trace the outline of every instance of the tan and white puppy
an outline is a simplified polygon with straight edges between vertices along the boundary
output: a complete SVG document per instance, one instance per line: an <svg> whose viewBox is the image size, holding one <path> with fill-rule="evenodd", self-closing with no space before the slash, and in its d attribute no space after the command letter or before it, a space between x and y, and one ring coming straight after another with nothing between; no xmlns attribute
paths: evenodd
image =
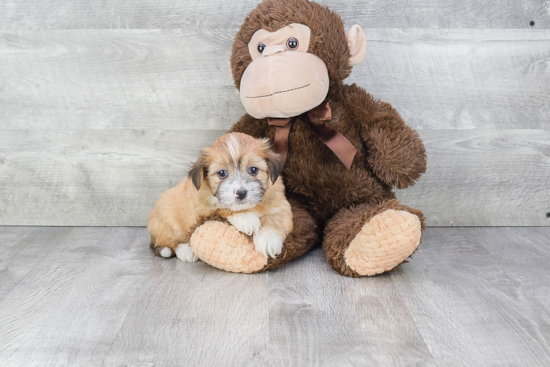
<svg viewBox="0 0 550 367"><path fill-rule="evenodd" d="M239 231L253 237L256 250L267 257L275 257L281 253L284 240L293 228L291 207L285 196L282 178L278 179L280 168L278 157L272 150L268 139L256 139L243 133L231 133L221 136L211 147L205 148L185 179L176 186L166 191L157 202L149 217L148 229L151 235L151 245L158 256L169 257L176 255L181 261L194 262L199 260L189 245L190 237L199 217L206 217L215 214L225 218Z"/></svg>

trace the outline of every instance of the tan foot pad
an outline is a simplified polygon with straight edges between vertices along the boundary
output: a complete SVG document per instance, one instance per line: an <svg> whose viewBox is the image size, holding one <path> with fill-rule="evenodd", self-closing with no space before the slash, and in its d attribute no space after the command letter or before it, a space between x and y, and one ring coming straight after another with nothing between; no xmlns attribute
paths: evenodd
<svg viewBox="0 0 550 367"><path fill-rule="evenodd" d="M380 274L393 269L413 253L420 243L421 235L421 223L417 216L406 211L390 209L376 215L365 224L344 253L344 258L348 266L359 275L370 276Z"/></svg>
<svg viewBox="0 0 550 367"><path fill-rule="evenodd" d="M263 255L257 252L251 238L241 233L229 224L216 221L211 221L205 223L196 229L191 237L190 244L195 254L204 262L212 266L226 271L244 273L253 273L261 270L267 265L267 258Z"/></svg>

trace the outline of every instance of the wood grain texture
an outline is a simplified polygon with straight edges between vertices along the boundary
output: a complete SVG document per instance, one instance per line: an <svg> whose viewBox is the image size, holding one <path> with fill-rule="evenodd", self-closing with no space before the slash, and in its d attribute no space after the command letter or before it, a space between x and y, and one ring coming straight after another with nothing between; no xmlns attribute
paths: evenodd
<svg viewBox="0 0 550 367"><path fill-rule="evenodd" d="M274 271L253 275L226 273L200 262L192 264L155 257L148 247L146 228L58 228L0 227L0 241L8 250L1 254L0 268L27 270L26 274L0 298L0 366L7 366L204 366L355 366L359 365L388 366L547 366L550 362L550 310L543 296L548 290L544 261L548 262L550 251L545 240L550 237L550 228L427 228L422 246L412 260L390 274L373 278L351 279L340 276L328 266L323 251L317 247L305 256ZM39 246L38 261L29 259L33 246ZM21 246L21 252L11 251L11 244Z"/></svg>
<svg viewBox="0 0 550 367"><path fill-rule="evenodd" d="M147 129L184 129L225 130L245 112L232 81L228 63L234 31L195 30L68 30L0 32L0 99L2 103L0 119L2 129L113 129L124 128ZM549 128L550 110L550 75L548 68L550 57L550 30L520 30L466 29L444 30L422 29L365 29L368 40L367 58L363 63L356 66L348 82L355 82L376 97L393 104L408 124L417 129L516 129Z"/></svg>
<svg viewBox="0 0 550 367"><path fill-rule="evenodd" d="M521 282L508 272L508 267L477 242L476 233L489 230L494 236L485 236L481 242L495 248L504 241L508 232L482 228L470 232L471 228L433 228L425 233L422 248L403 271L390 273L399 291L436 363L443 366L453 366L524 365L526 360L532 366L547 366L550 362L550 312L533 295L532 288L541 287L541 282ZM515 245L530 250L530 242L514 241ZM544 255L547 260L550 255L547 247ZM542 232L549 236L549 231L546 227Z"/></svg>
<svg viewBox="0 0 550 367"><path fill-rule="evenodd" d="M66 227L51 228L35 227L5 227L0 230L1 245L0 258L0 301L13 289L26 279L36 266L46 260L61 248L64 239L71 230ZM17 261L13 261L16 257Z"/></svg>
<svg viewBox="0 0 550 367"><path fill-rule="evenodd" d="M138 365L171 366L218 366L261 366L267 364L268 322L267 301L268 297L267 284L268 273L250 275L229 273L211 267L202 262L190 264L182 262L174 258L169 260L157 258L150 261L148 279L134 297L135 301L118 334L112 341L109 352L104 362L103 366Z"/></svg>
<svg viewBox="0 0 550 367"><path fill-rule="evenodd" d="M122 28L221 28L238 27L246 16L260 0L227 1L219 0L187 1L165 0L161 2L151 2L140 0L121 1L115 0L64 2L57 0L42 1L36 0L5 0L0 5L0 26L5 29L23 29ZM536 22L536 27L550 27L550 8L544 0L534 0L520 1L507 0L491 3L467 0L457 2L441 0L414 0L408 1L392 0L386 1L380 0L372 1L348 0L344 1L328 0L317 0L321 4L326 5L341 15L347 24L351 25L355 23L371 27L384 28L405 27L428 28L528 28L531 20Z"/></svg>
<svg viewBox="0 0 550 367"><path fill-rule="evenodd" d="M179 182L183 178L203 147L208 146L224 132L213 131L104 130L5 130L0 132L0 224L63 225L146 225L149 213L161 193Z"/></svg>
<svg viewBox="0 0 550 367"><path fill-rule="evenodd" d="M0 301L0 366L61 366L78 365L99 366L103 361L125 318L132 299L138 291L149 268L151 252L144 241L145 233L143 228L74 228L65 236L52 236L58 229L44 231L53 233L46 236L36 236L32 241L40 244L41 249L34 254L42 261L34 267L23 257L14 256L9 260L17 266L30 266L32 270Z"/></svg>
<svg viewBox="0 0 550 367"><path fill-rule="evenodd" d="M428 160L428 170L413 187L397 191L397 196L403 203L423 210L428 219L429 226L550 226L550 219L545 216L550 210L550 130L426 130L419 133L427 148Z"/></svg>
<svg viewBox="0 0 550 367"><path fill-rule="evenodd" d="M144 130L51 130L47 131L5 130L0 132L0 225L96 225L113 226L122 225L141 226L146 225L149 212L162 192L181 180L203 146L210 145L223 131L176 130L172 131ZM545 214L550 210L550 169L550 130L423 130L419 132L428 150L428 171L415 186L396 193L403 203L424 210L430 226L515 226L526 225L549 226L550 220Z"/></svg>
<svg viewBox="0 0 550 367"><path fill-rule="evenodd" d="M420 335L391 278L385 275L374 278L358 279L342 277L328 265L324 252L320 248L312 251L300 259L287 265L280 270L269 273L269 359L273 366L410 366L437 366Z"/></svg>
<svg viewBox="0 0 550 367"><path fill-rule="evenodd" d="M400 30L367 30L369 46L366 61L355 69L348 81L356 82L376 97L392 104L400 113L406 122L415 129L503 129L550 128L550 74L548 70L550 59L550 31L500 30L432 30L404 29Z"/></svg>
<svg viewBox="0 0 550 367"><path fill-rule="evenodd" d="M106 129L110 128L175 129L226 129L244 113L238 93L231 80L228 61L232 36L219 31L199 35L197 31L167 30L62 30L12 33L2 32L0 36L0 98L3 102L0 117L2 128L17 129L29 128L40 129Z"/></svg>
<svg viewBox="0 0 550 367"><path fill-rule="evenodd" d="M549 234L547 228L535 227L524 227L520 228L471 228L467 233L468 239L484 249L501 264L507 275L522 289L533 295L546 310L550 311L550 258L548 254Z"/></svg>

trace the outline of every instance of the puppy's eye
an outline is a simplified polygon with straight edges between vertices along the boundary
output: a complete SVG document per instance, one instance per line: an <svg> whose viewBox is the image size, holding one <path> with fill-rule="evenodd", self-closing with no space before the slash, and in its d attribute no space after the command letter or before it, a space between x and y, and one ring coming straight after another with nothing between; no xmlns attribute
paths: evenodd
<svg viewBox="0 0 550 367"><path fill-rule="evenodd" d="M223 179L226 178L227 178L228 174L229 173L225 170L221 170L217 172L218 177Z"/></svg>
<svg viewBox="0 0 550 367"><path fill-rule="evenodd" d="M257 49L260 54L263 53L263 52L266 47L266 45L262 43L260 43L257 48Z"/></svg>
<svg viewBox="0 0 550 367"><path fill-rule="evenodd" d="M253 176L257 175L259 170L258 169L257 167L250 167L248 170L249 174Z"/></svg>
<svg viewBox="0 0 550 367"><path fill-rule="evenodd" d="M293 37L292 37L287 40L287 46L290 50L294 50L298 48L299 43L297 39Z"/></svg>

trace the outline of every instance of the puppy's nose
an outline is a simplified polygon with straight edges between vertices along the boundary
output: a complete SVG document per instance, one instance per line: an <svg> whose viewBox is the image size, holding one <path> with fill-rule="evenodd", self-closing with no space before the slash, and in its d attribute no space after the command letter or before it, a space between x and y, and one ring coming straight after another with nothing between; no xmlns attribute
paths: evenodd
<svg viewBox="0 0 550 367"><path fill-rule="evenodd" d="M243 200L247 195L247 190L243 189L240 189L236 191L236 195L238 199Z"/></svg>

